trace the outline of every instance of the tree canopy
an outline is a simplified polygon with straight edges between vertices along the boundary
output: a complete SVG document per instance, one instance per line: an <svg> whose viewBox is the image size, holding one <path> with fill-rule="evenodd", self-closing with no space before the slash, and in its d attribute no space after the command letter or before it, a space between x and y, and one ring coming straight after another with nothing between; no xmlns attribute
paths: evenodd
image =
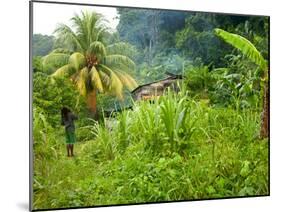
<svg viewBox="0 0 281 212"><path fill-rule="evenodd" d="M32 38L32 44L33 56L44 56L48 54L53 48L54 42L54 36L45 35L39 34L34 34Z"/></svg>

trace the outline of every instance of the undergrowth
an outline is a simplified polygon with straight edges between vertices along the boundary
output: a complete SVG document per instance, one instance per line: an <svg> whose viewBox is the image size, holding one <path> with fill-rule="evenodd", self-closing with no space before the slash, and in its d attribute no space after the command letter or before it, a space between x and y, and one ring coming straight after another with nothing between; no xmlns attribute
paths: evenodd
<svg viewBox="0 0 281 212"><path fill-rule="evenodd" d="M145 102L135 103L133 110L124 111L113 118L105 118L102 124L94 123L76 130L87 133L84 140L79 142L75 146L76 157L68 159L65 155L64 133L62 128L59 130L51 127L46 121L45 114L38 109L34 109L34 209L88 206L166 201L185 200L262 195L268 195L268 140L259 140L260 113L255 110L220 107L213 106L204 101L196 101L181 93L176 95L169 92L153 103Z"/></svg>

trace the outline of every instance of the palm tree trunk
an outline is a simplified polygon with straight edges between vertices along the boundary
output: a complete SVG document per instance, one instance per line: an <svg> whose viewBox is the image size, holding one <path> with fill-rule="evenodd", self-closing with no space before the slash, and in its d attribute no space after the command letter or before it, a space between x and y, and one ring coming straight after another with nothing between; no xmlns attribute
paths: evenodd
<svg viewBox="0 0 281 212"><path fill-rule="evenodd" d="M88 92L87 98L87 102L88 108L91 114L96 121L98 119L97 108L97 104L96 106L97 101L96 96L96 90L91 91L89 94Z"/></svg>
<svg viewBox="0 0 281 212"><path fill-rule="evenodd" d="M263 104L263 108L261 121L260 138L267 138L269 135L269 98L269 91L267 83L267 81L264 86L264 91Z"/></svg>

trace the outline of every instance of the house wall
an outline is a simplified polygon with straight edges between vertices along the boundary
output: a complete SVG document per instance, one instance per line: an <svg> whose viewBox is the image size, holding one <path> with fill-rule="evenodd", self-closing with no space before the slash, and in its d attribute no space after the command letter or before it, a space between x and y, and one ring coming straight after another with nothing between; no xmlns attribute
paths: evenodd
<svg viewBox="0 0 281 212"><path fill-rule="evenodd" d="M173 89L174 91L178 91L178 87L175 83L179 80L177 79L167 79L165 80L147 85L142 87L134 93L136 101L137 100L144 100L153 99L156 97L163 95L164 91L169 87Z"/></svg>

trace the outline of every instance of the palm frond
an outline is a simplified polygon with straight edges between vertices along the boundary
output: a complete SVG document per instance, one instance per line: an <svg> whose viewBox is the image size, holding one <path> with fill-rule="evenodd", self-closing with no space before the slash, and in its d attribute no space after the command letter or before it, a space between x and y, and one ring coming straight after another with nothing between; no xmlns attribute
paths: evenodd
<svg viewBox="0 0 281 212"><path fill-rule="evenodd" d="M103 43L98 41L93 41L95 42L92 42L88 50L88 51L90 54L94 54L100 58L98 59L103 59L101 58L105 57L106 53L106 49Z"/></svg>
<svg viewBox="0 0 281 212"><path fill-rule="evenodd" d="M44 71L52 72L56 70L58 68L62 66L67 64L69 59L69 54L59 53L50 53L42 58L42 66Z"/></svg>
<svg viewBox="0 0 281 212"><path fill-rule="evenodd" d="M75 15L71 20L73 23L73 27L75 27L77 34L80 39L84 44L84 45L88 47L93 41L95 41L99 40L98 32L100 31L102 24L101 24L104 20L102 15L98 13L94 12L93 12L83 11L85 12L81 12L81 15L75 14Z"/></svg>
<svg viewBox="0 0 281 212"><path fill-rule="evenodd" d="M81 70L85 65L86 67L86 60L83 54L79 53L80 52L76 52L72 54L69 58L69 64L74 67L76 71L77 71Z"/></svg>
<svg viewBox="0 0 281 212"><path fill-rule="evenodd" d="M80 71L76 81L77 87L79 91L82 96L86 96L87 92L87 88L86 81L88 77L88 69L89 68L85 67L81 70Z"/></svg>
<svg viewBox="0 0 281 212"><path fill-rule="evenodd" d="M111 66L116 67L120 66L124 66L130 70L130 72L134 72L135 70L135 63L128 57L123 55L117 54L112 54L114 55L109 55L105 57L105 65L111 67ZM125 67L121 67L123 68Z"/></svg>
<svg viewBox="0 0 281 212"><path fill-rule="evenodd" d="M53 74L50 75L53 77L63 77L68 75L72 73L73 71L72 72L73 68L68 64L66 65L65 65L56 70Z"/></svg>
<svg viewBox="0 0 281 212"><path fill-rule="evenodd" d="M81 17L77 14L76 13L72 19L71 17L72 24L73 22L72 26L75 30L75 33L83 47L83 49L85 52L88 46L89 46L88 39L88 35L87 28L85 20L83 20L83 16L82 14ZM83 12L81 13L83 14Z"/></svg>
<svg viewBox="0 0 281 212"><path fill-rule="evenodd" d="M92 30L95 31L95 40L93 39L95 41L100 41L103 36L103 34L107 31L108 31L109 28L105 26L101 27L100 29Z"/></svg>
<svg viewBox="0 0 281 212"><path fill-rule="evenodd" d="M128 74L119 70L117 71L118 70L114 70L114 71L119 78L120 80L123 84L125 86L131 91L135 89L138 85L136 81Z"/></svg>
<svg viewBox="0 0 281 212"><path fill-rule="evenodd" d="M226 42L238 49L253 62L257 64L262 70L266 70L267 68L267 63L266 61L261 54L251 42L245 38L239 35L222 30L223 29L216 28L215 30L215 34Z"/></svg>
<svg viewBox="0 0 281 212"><path fill-rule="evenodd" d="M95 41L99 41L99 37L98 35L100 30L105 29L103 22L105 22L105 20L102 14L94 12L95 13L91 13L89 17L88 25L89 35L90 33L89 42L91 43Z"/></svg>
<svg viewBox="0 0 281 212"><path fill-rule="evenodd" d="M110 88L111 80L110 81L110 76L104 72L103 71L99 71L99 75L103 86L103 90L107 92L109 92Z"/></svg>
<svg viewBox="0 0 281 212"><path fill-rule="evenodd" d="M53 53L62 53L70 55L72 52L70 50L62 48L57 48L52 51L50 52Z"/></svg>
<svg viewBox="0 0 281 212"><path fill-rule="evenodd" d="M91 78L91 81L95 88L96 88L101 92L103 92L104 91L103 86L100 75L99 74L99 73L95 67L93 66L89 74Z"/></svg>
<svg viewBox="0 0 281 212"><path fill-rule="evenodd" d="M121 81L117 75L115 74L113 70L112 70L108 67L104 65L100 64L100 65L105 73L110 76L110 83L109 92L114 95L117 96L118 99L123 100L123 85Z"/></svg>
<svg viewBox="0 0 281 212"><path fill-rule="evenodd" d="M68 45L70 44L72 46L73 50L76 50L81 51L85 50L85 44L83 45L81 41L74 31L68 26L64 24L59 24L57 28L55 29L54 34L56 34L58 38L59 42L63 42L63 44Z"/></svg>

